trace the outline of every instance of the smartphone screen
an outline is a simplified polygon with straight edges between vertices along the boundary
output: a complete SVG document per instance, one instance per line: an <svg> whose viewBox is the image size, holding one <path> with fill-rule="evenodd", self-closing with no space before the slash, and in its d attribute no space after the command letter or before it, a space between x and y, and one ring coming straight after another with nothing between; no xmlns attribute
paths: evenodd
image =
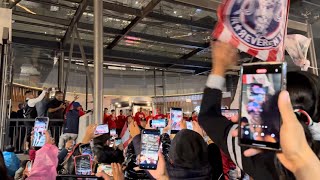
<svg viewBox="0 0 320 180"><path fill-rule="evenodd" d="M120 138L116 138L115 141L115 145L118 146L121 144L122 144L122 139Z"/></svg>
<svg viewBox="0 0 320 180"><path fill-rule="evenodd" d="M77 156L74 158L75 164L75 174L78 175L91 175L92 171L91 157L88 155L80 155L82 156Z"/></svg>
<svg viewBox="0 0 320 180"><path fill-rule="evenodd" d="M46 141L45 132L48 128L49 120L49 118L43 117L39 118L37 118L35 119L34 132L34 137L33 141L32 146L36 147L40 147L44 146Z"/></svg>
<svg viewBox="0 0 320 180"><path fill-rule="evenodd" d="M112 169L111 165L103 164L99 164L97 169L97 173L103 172L112 177L113 176Z"/></svg>
<svg viewBox="0 0 320 180"><path fill-rule="evenodd" d="M183 118L183 112L181 108L171 108L170 111L170 117L172 121L171 130L172 133L176 133L181 130L181 121Z"/></svg>
<svg viewBox="0 0 320 180"><path fill-rule="evenodd" d="M239 109L222 109L221 111L222 115L226 117L228 120L233 120L231 119L238 120L239 118Z"/></svg>
<svg viewBox="0 0 320 180"><path fill-rule="evenodd" d="M162 128L166 127L168 123L167 119L158 119L154 120L151 120L150 123L150 127L155 128L155 129Z"/></svg>
<svg viewBox="0 0 320 180"><path fill-rule="evenodd" d="M158 154L160 142L160 131L158 130L144 130L142 131L141 144L140 165L140 168L143 169L155 169L157 168L158 158Z"/></svg>
<svg viewBox="0 0 320 180"><path fill-rule="evenodd" d="M239 128L240 140L239 144L241 145L266 149L276 150L280 150L280 133L281 117L278 108L278 96L281 90L285 88L286 72L286 63L260 63L256 64L244 65L242 69L242 79L241 104L239 126L242 128Z"/></svg>
<svg viewBox="0 0 320 180"><path fill-rule="evenodd" d="M99 125L96 127L95 134L104 134L109 133L109 129L107 124L103 124L105 125Z"/></svg>
<svg viewBox="0 0 320 180"><path fill-rule="evenodd" d="M80 151L82 155L91 155L89 156L93 157L93 152L90 144L82 144L84 145L80 145Z"/></svg>
<svg viewBox="0 0 320 180"><path fill-rule="evenodd" d="M192 130L193 130L193 126L192 121L188 121L186 122L187 128L187 129Z"/></svg>
<svg viewBox="0 0 320 180"><path fill-rule="evenodd" d="M116 134L116 129L111 129L110 132L110 136L115 136Z"/></svg>
<svg viewBox="0 0 320 180"><path fill-rule="evenodd" d="M26 165L28 173L29 172L31 172L32 166L32 162L30 161L28 161Z"/></svg>

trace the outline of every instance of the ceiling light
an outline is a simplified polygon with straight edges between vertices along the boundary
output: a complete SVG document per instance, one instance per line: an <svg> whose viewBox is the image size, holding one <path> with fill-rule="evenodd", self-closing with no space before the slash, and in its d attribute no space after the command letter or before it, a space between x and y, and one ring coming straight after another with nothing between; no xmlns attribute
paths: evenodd
<svg viewBox="0 0 320 180"><path fill-rule="evenodd" d="M174 11L174 14L177 14L177 11Z"/></svg>
<svg viewBox="0 0 320 180"><path fill-rule="evenodd" d="M136 1L135 4L138 4L140 2Z"/></svg>

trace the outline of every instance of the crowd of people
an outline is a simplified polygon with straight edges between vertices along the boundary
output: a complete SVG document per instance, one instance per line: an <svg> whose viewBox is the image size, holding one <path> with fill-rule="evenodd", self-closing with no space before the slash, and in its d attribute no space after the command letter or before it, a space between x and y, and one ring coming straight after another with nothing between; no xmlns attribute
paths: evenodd
<svg viewBox="0 0 320 180"><path fill-rule="evenodd" d="M160 137L160 146L158 154L157 168L153 170L140 169L139 166L141 158L142 130L152 128L148 122L153 119L164 118L164 115L152 116L152 112L146 115L141 107L134 116L131 111L125 116L121 110L120 115L116 116L115 111L111 109L111 115L106 108L103 122L108 125L110 129L116 129L118 135L112 135L108 133L100 135L95 134L96 125L89 125L82 140L78 144L73 141L77 138L79 117L83 114L80 104L76 102L72 102L70 107L66 114L66 121L63 133L60 138L59 149L55 143L48 130L46 134L46 144L40 148L34 148L35 156L26 161L20 162L14 153L13 147L7 147L4 152L0 154L0 171L2 179L44 179L53 180L62 175L75 175L80 172L75 159L80 156L91 155L88 170L91 174L90 178L98 177L107 180L112 178L116 180L133 179L158 179L163 180L170 179L177 180L181 179L206 180L227 180L240 179L251 180L292 179L307 180L320 178L319 170L320 166L319 125L320 111L320 82L317 76L307 72L288 72L287 77L287 90L280 93L278 97L278 109L282 118L282 123L280 131L280 142L282 151L265 151L238 145L238 125L235 119L229 120L221 114L222 89L225 82L224 76L228 67L233 65L238 60L237 51L228 44L216 42L212 49L212 55L215 62L205 88L199 117L195 114L189 119L192 123L193 130L187 129L187 120L181 120L181 130L176 134L170 134L171 124L170 116L168 117L169 123L162 131ZM27 116L32 117L35 113L37 103L41 101L47 91L45 89L38 98L33 98L31 94L27 94ZM48 105L48 113L59 115L66 107L58 93L55 100ZM125 136L125 129L129 134L128 145L124 142L117 143L118 136ZM101 164L106 165L110 170L98 172ZM294 108L303 109L305 113L295 113ZM31 142L33 137L31 133Z"/></svg>

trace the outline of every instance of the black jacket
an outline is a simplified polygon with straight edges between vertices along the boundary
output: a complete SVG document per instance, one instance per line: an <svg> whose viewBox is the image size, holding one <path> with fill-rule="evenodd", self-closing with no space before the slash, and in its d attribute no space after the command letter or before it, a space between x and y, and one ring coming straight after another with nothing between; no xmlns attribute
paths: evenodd
<svg viewBox="0 0 320 180"><path fill-rule="evenodd" d="M251 157L244 157L243 152L248 148L240 147L238 144L238 138L234 138L231 134L231 130L237 129L238 125L233 123L225 118L221 113L221 109L222 91L215 89L205 88L199 116L199 123L203 128L207 134L219 147L225 153L237 164L237 166L256 180L278 180L279 178L276 168L274 164L275 157L275 153L271 152L267 152L262 154Z"/></svg>

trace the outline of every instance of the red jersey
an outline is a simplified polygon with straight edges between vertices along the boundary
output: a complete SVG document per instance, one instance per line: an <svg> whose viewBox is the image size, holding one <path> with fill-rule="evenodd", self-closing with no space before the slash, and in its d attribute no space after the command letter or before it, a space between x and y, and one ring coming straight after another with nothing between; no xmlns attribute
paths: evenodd
<svg viewBox="0 0 320 180"><path fill-rule="evenodd" d="M108 114L104 114L103 124L107 124L108 119L109 115Z"/></svg>
<svg viewBox="0 0 320 180"><path fill-rule="evenodd" d="M167 117L163 114L158 114L153 118L156 119L165 119Z"/></svg>
<svg viewBox="0 0 320 180"><path fill-rule="evenodd" d="M198 116L192 116L192 121L194 121L198 122Z"/></svg>
<svg viewBox="0 0 320 180"><path fill-rule="evenodd" d="M151 115L150 115L146 117L146 121L147 123L151 120L155 118Z"/></svg>
<svg viewBox="0 0 320 180"><path fill-rule="evenodd" d="M145 118L145 114L142 112L137 112L135 115L134 120L138 123L136 124L141 125L141 121L140 123L141 119Z"/></svg>
<svg viewBox="0 0 320 180"><path fill-rule="evenodd" d="M110 131L110 129L116 129L117 128L116 124L117 118L115 116L111 115L110 116L109 115L107 119L107 123Z"/></svg>
<svg viewBox="0 0 320 180"><path fill-rule="evenodd" d="M117 117L116 124L117 129L122 129L125 124L126 120L126 117L124 115L120 115Z"/></svg>

